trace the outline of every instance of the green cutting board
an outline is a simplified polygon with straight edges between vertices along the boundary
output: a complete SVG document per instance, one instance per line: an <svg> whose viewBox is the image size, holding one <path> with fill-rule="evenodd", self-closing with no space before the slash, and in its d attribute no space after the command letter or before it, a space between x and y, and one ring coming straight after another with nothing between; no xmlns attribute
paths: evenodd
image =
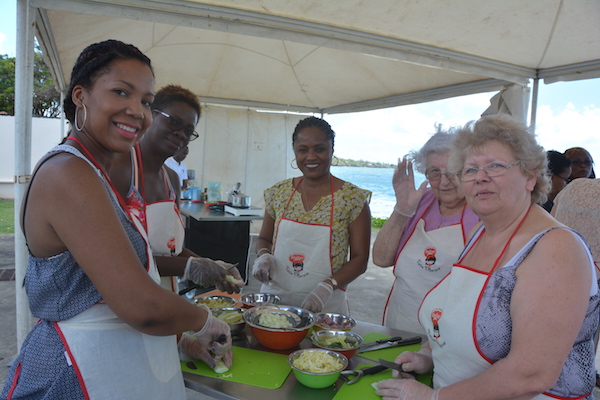
<svg viewBox="0 0 600 400"><path fill-rule="evenodd" d="M394 362L395 358L400 354L405 351L417 351L421 348L421 344L414 344L412 345L401 346L378 350L364 352L362 353L357 353L356 356L364 358L375 361L378 361L380 358L384 360ZM387 335L376 333L369 333L363 337L363 342L367 343L383 339L387 339L391 337Z"/></svg>
<svg viewBox="0 0 600 400"><path fill-rule="evenodd" d="M280 354L233 346L233 352L234 356L232 367L228 372L221 374L214 372L208 365L201 361L197 361L193 362L197 369L192 369L187 366L188 362L181 362L181 367L182 371L194 374L240 383L268 389L277 389L282 386L292 369L287 362L287 355Z"/></svg>
<svg viewBox="0 0 600 400"><path fill-rule="evenodd" d="M337 392L333 400L351 400L355 399L360 400L379 400L382 398L375 394L375 389L370 385L373 383L392 378L392 372L389 368L383 371L372 375L368 375L361 377L359 381L351 385L344 383ZM431 374L427 374L418 377L417 380L428 385L430 384L431 378ZM373 365L361 363L354 369L359 369L371 366Z"/></svg>

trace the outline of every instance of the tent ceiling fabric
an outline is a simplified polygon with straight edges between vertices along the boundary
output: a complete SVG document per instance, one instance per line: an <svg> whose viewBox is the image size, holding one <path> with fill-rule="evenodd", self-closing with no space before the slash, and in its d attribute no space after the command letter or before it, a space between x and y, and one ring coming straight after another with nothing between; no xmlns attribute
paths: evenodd
<svg viewBox="0 0 600 400"><path fill-rule="evenodd" d="M527 84L532 78L543 77L547 82L600 77L600 0L555 0L533 1L511 0L465 0L450 2L443 0L245 0L184 1L180 0L52 0L29 0L37 9L37 35L61 86L65 86L74 61L81 50L91 43L112 38L135 44L153 60L158 87L175 82L190 89L205 101L299 111L325 113L359 111L421 102L479 92L498 90L510 83Z"/></svg>

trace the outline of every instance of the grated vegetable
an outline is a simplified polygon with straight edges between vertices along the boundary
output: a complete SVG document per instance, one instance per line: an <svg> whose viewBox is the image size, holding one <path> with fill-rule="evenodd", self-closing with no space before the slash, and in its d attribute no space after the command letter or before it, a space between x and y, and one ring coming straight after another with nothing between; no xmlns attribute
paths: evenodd
<svg viewBox="0 0 600 400"><path fill-rule="evenodd" d="M344 364L340 359L330 354L322 352L310 352L304 351L292 362L295 367L303 371L314 373L328 373L340 370Z"/></svg>
<svg viewBox="0 0 600 400"><path fill-rule="evenodd" d="M263 313L259 315L258 323L263 326L273 328L292 328L293 326L289 319L285 315L273 313Z"/></svg>

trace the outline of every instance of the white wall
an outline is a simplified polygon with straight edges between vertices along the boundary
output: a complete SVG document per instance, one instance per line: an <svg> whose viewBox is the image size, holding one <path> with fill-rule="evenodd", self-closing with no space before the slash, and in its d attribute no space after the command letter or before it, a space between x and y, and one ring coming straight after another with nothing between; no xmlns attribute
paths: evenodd
<svg viewBox="0 0 600 400"><path fill-rule="evenodd" d="M15 134L15 116L0 115L0 198L5 199L14 199L15 152L14 150ZM32 125L32 133L31 166L31 171L39 159L49 150L56 145L62 140L60 124L61 120L57 118L33 118Z"/></svg>

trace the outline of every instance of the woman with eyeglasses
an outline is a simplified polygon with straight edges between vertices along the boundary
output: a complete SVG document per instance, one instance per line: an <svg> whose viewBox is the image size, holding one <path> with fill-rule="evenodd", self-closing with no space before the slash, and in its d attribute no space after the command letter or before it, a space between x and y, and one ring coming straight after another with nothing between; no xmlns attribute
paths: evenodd
<svg viewBox="0 0 600 400"><path fill-rule="evenodd" d="M424 333L417 317L418 308L424 295L447 274L466 242L467 235L479 219L466 205L464 196L457 183L455 175L448 172L447 165L455 135L451 132L444 132L439 125L436 132L418 152L412 152L412 161L404 157L395 171L392 182L396 196L396 204L392 213L378 234L373 246L373 262L380 267L393 267L395 280L385 306L383 322L385 326L416 333ZM430 186L425 182L416 190L414 181L413 164L418 171L425 174Z"/></svg>
<svg viewBox="0 0 600 400"><path fill-rule="evenodd" d="M164 165L165 160L187 147L189 142L198 137L195 127L200 117L201 111L198 99L192 92L177 85L168 85L157 92L153 105L153 121L144 136L131 150L129 154L120 155L116 160L111 175L116 187L123 196L130 209L140 217L149 232L151 243L161 275L163 286L176 292L177 285L174 277L179 276L205 287L216 286L222 291L239 292L239 287L225 280L227 273L237 279L241 278L238 269L231 264L200 257L182 246L185 232L178 205L180 194L179 178L177 173Z"/></svg>
<svg viewBox="0 0 600 400"><path fill-rule="evenodd" d="M448 275L426 295L419 309L419 319L429 339L419 352L404 352L394 360L403 366L403 371L422 373L434 371L433 388L416 381L413 376L402 372L395 373L396 378L377 382L377 393L385 399L436 400L463 399L579 399L592 400L595 381L594 335L598 326L599 291L592 256L583 238L576 232L558 222L537 204L543 201L549 188L549 181L546 171L546 153L523 123L505 115L485 116L459 131L448 166L451 171L458 171L459 182L469 206L481 219L481 224L475 228L464 250Z"/></svg>
<svg viewBox="0 0 600 400"><path fill-rule="evenodd" d="M130 209L140 218L149 233L150 241L162 277L161 285L173 291L177 291L177 283L174 277L180 276L184 279L205 287L216 286L222 291L239 292L240 287L225 280L226 275L230 274L237 279L241 278L238 269L231 264L202 257L183 247L185 231L178 205L180 194L179 178L177 173L164 165L165 160L181 151L191 141L198 137L195 128L201 113L199 101L192 92L177 85L169 85L157 91L153 104L153 121L142 138L130 151L117 157L111 175L116 188L121 193Z"/></svg>
<svg viewBox="0 0 600 400"><path fill-rule="evenodd" d="M547 201L541 205L546 211L551 212L552 208L554 204L554 200L559 192L564 189L569 182L572 170L571 164L571 160L562 153L554 150L550 150L547 152L548 168L551 184L551 189L547 196Z"/></svg>
<svg viewBox="0 0 600 400"><path fill-rule="evenodd" d="M586 149L579 147L574 147L566 150L565 155L571 160L572 164L572 172L570 176L569 181L579 178L589 178L596 179L595 173L593 169L593 160L590 154Z"/></svg>

